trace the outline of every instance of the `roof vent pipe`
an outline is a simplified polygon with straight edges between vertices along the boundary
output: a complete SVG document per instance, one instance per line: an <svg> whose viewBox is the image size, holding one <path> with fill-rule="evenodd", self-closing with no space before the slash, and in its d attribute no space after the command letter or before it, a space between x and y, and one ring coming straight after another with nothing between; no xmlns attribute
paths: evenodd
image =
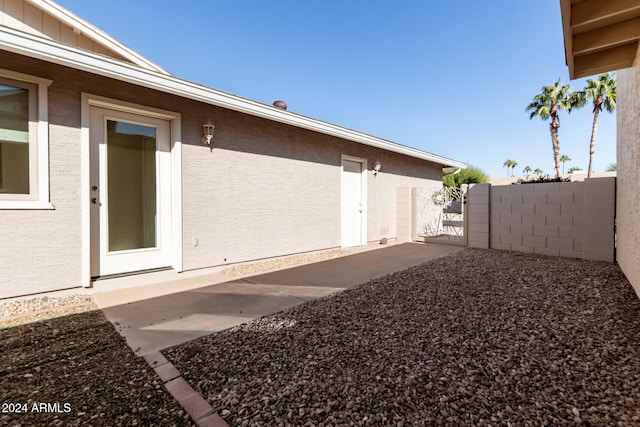
<svg viewBox="0 0 640 427"><path fill-rule="evenodd" d="M285 110L287 110L287 103L281 100L277 100L273 102L273 106L280 109Z"/></svg>

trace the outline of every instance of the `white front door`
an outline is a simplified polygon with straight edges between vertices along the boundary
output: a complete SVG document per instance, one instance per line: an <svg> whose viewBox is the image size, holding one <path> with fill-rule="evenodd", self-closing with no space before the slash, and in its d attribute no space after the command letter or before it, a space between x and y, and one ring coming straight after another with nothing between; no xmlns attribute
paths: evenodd
<svg viewBox="0 0 640 427"><path fill-rule="evenodd" d="M341 182L342 190L342 220L341 224L342 234L342 247L351 247L365 244L365 232L363 224L365 209L363 197L363 177L364 163L361 161L351 160L346 158L342 160L342 178Z"/></svg>
<svg viewBox="0 0 640 427"><path fill-rule="evenodd" d="M90 130L91 264L91 276L95 277L171 266L171 123L166 120L92 106L90 110Z"/></svg>

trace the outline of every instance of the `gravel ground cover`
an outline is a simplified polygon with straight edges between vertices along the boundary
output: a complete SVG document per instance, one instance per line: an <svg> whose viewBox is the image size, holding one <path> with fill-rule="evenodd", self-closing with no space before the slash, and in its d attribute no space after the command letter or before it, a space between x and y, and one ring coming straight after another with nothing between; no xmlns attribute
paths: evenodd
<svg viewBox="0 0 640 427"><path fill-rule="evenodd" d="M186 414L164 389L160 380L143 359L135 355L123 339L86 296L74 295L65 298L31 299L0 305L1 317L12 317L33 310L39 314L0 323L0 420L0 426L193 426ZM45 311L60 306L68 308Z"/></svg>
<svg viewBox="0 0 640 427"><path fill-rule="evenodd" d="M194 388L199 391L231 425L291 425L295 426L394 425L640 425L640 300L615 264L555 258L497 251L468 250L378 279L337 294L164 351Z"/></svg>
<svg viewBox="0 0 640 427"><path fill-rule="evenodd" d="M14 300L0 304L0 329L28 323L32 323L39 320L44 320L65 315L84 312L96 309L91 295L71 294L61 297L53 297L47 296L19 299Z"/></svg>

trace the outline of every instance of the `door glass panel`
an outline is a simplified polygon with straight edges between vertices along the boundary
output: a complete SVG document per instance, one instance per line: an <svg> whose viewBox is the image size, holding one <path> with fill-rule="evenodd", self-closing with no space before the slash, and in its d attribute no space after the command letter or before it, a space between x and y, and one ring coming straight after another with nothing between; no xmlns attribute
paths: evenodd
<svg viewBox="0 0 640 427"><path fill-rule="evenodd" d="M0 84L0 193L29 194L29 94L27 89Z"/></svg>
<svg viewBox="0 0 640 427"><path fill-rule="evenodd" d="M156 213L157 209L156 190L156 128L119 121L107 120L107 170L108 246L109 252L156 247L157 233Z"/></svg>

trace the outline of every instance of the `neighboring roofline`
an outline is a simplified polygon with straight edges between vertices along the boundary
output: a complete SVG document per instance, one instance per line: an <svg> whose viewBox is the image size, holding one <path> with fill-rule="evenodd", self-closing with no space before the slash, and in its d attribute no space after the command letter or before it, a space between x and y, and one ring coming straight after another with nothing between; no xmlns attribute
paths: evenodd
<svg viewBox="0 0 640 427"><path fill-rule="evenodd" d="M137 65L157 72L169 75L170 73L155 64L124 45L101 30L51 0L26 0L30 4L51 15L72 28L75 32L79 32L88 38L101 45L113 51Z"/></svg>
<svg viewBox="0 0 640 427"><path fill-rule="evenodd" d="M447 166L466 168L464 163L396 143L336 125L280 109L218 90L143 68L115 59L72 47L44 38L22 32L6 27L0 26L0 49L65 66L167 93L232 110L328 135Z"/></svg>

